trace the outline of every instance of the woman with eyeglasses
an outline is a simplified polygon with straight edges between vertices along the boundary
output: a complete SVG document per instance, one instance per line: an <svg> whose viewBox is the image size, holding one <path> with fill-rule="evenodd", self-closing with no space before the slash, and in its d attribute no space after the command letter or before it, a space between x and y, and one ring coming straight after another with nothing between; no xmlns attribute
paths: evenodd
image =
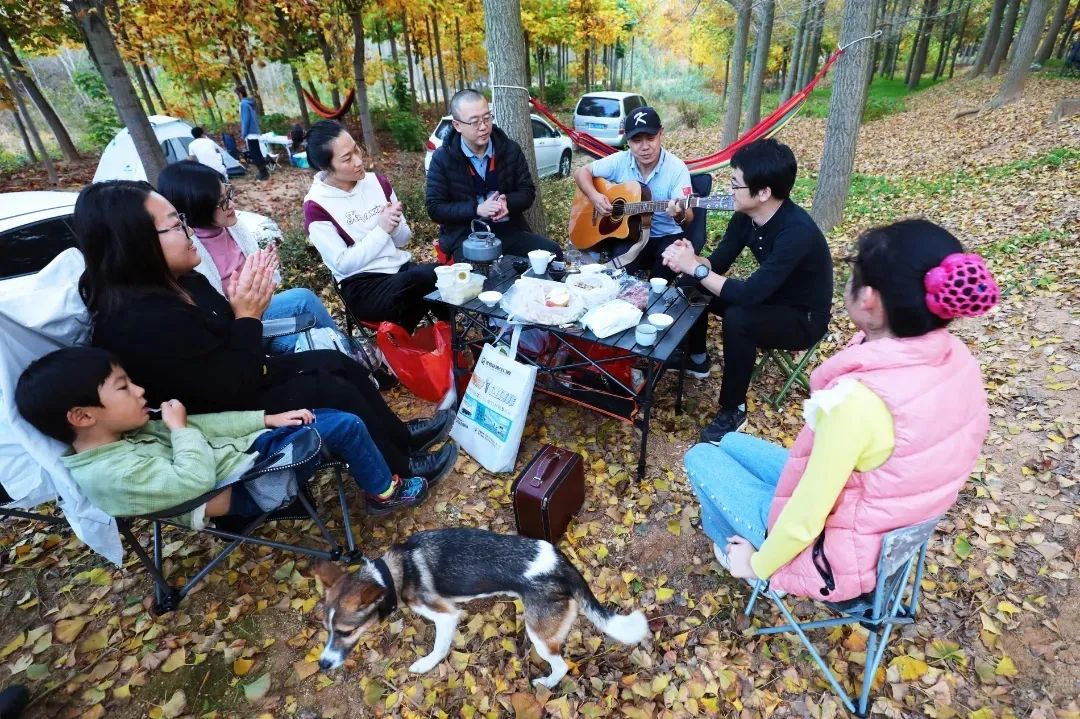
<svg viewBox="0 0 1080 719"><path fill-rule="evenodd" d="M324 120L314 124L307 135L307 156L310 165L318 171L303 204L305 230L337 283L349 311L360 321L391 321L412 331L429 310L423 298L435 289L435 264L413 263L411 253L406 249L412 234L399 200L385 177L365 171L363 150L339 122Z"/></svg>
<svg viewBox="0 0 1080 719"><path fill-rule="evenodd" d="M403 478L422 476L432 485L450 471L457 456L456 446L450 441L434 453L426 450L447 435L453 416L449 411L405 424L387 407L371 376L362 366L338 351L322 350L266 356L263 350L261 320L272 299L278 259L274 250L258 250L247 256L235 276L227 299L195 270L201 261L190 230L173 205L146 182L112 181L85 186L76 202L72 221L86 265L79 291L93 318L93 343L116 354L131 377L143 387L150 405L177 398L193 413L262 409L272 413L322 407L341 410L361 417L393 474Z"/></svg>
<svg viewBox="0 0 1080 719"><path fill-rule="evenodd" d="M167 166L159 175L158 192L176 208L194 233L192 241L202 261L194 269L203 275L218 292L229 298L235 281L247 258L259 250L258 241L238 220L233 188L221 180L221 176L211 168L194 161L181 161ZM274 293L261 319L268 320L292 317L307 313L315 317L315 327L337 329L337 325L322 302L310 289L292 288ZM294 351L299 334L273 338L268 345L272 355ZM266 247L269 254L277 254L273 244Z"/></svg>

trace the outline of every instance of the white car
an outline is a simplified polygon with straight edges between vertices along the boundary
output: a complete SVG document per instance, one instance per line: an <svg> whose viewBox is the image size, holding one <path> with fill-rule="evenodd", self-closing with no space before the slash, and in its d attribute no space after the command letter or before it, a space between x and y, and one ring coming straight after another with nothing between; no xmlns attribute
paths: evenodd
<svg viewBox="0 0 1080 719"><path fill-rule="evenodd" d="M64 250L77 245L71 221L78 193L54 191L34 191L5 193L0 194L0 296L10 293L29 283L30 279ZM244 211L237 211L238 221L264 244L271 239L281 239L281 231L274 221L262 215Z"/></svg>
<svg viewBox="0 0 1080 719"><path fill-rule="evenodd" d="M570 139L537 114L531 114L531 121L538 174L541 178L552 175L566 177L570 175L574 145ZM443 116L427 142L424 164L425 174L428 170L433 155L453 129L451 115Z"/></svg>
<svg viewBox="0 0 1080 719"><path fill-rule="evenodd" d="M573 125L576 131L585 132L611 146L618 147L625 145L625 120L629 113L635 109L648 104L643 96L637 93L619 92L590 92L580 97L575 109Z"/></svg>

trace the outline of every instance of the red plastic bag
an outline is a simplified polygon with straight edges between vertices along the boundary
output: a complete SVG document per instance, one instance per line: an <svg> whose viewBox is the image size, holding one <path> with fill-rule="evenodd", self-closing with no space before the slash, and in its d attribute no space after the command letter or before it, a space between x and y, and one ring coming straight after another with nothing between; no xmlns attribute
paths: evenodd
<svg viewBox="0 0 1080 719"><path fill-rule="evenodd" d="M451 329L449 323L440 321L434 324L420 327L411 335L401 326L388 322L382 322L377 332L376 341L386 360L403 385L419 398L433 402L440 402L451 388L452 355Z"/></svg>

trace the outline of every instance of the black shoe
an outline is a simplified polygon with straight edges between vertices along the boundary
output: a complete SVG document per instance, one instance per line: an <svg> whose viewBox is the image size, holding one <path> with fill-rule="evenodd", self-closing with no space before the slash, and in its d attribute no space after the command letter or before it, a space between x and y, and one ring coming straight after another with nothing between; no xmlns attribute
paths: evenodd
<svg viewBox="0 0 1080 719"><path fill-rule="evenodd" d="M27 705L29 698L26 688L21 685L13 685L0 692L0 716L4 719L15 719L20 715Z"/></svg>
<svg viewBox="0 0 1080 719"><path fill-rule="evenodd" d="M266 170L262 170L258 175L256 179L260 181L267 181L271 178L269 174Z"/></svg>
<svg viewBox="0 0 1080 719"><path fill-rule="evenodd" d="M392 389L400 384L398 378L392 373L382 369L378 369L370 374L380 391L385 391Z"/></svg>
<svg viewBox="0 0 1080 719"><path fill-rule="evenodd" d="M711 374L712 362L707 354L704 362L695 362L689 354L686 359L685 373L699 379L705 379ZM681 350L671 355L666 366L670 369L678 370L681 363Z"/></svg>
<svg viewBox="0 0 1080 719"><path fill-rule="evenodd" d="M747 412L740 410L721 410L709 425L701 430L699 437L702 443L709 443L718 444L727 433L739 431L747 424Z"/></svg>
<svg viewBox="0 0 1080 719"><path fill-rule="evenodd" d="M384 499L368 494L366 503L367 513L371 516L380 517L402 508L419 505L428 496L430 485L423 477L413 477L405 479L395 479L397 486L394 493L388 498Z"/></svg>
<svg viewBox="0 0 1080 719"><path fill-rule="evenodd" d="M458 455L458 448L455 442L449 440L437 451L411 456L409 460L410 474L417 476L421 476L427 479L429 487L433 487L447 475L453 468Z"/></svg>
<svg viewBox="0 0 1080 719"><path fill-rule="evenodd" d="M413 452L422 452L448 436L455 416L451 410L440 410L430 417L425 419L412 420L406 423L410 436L410 447Z"/></svg>

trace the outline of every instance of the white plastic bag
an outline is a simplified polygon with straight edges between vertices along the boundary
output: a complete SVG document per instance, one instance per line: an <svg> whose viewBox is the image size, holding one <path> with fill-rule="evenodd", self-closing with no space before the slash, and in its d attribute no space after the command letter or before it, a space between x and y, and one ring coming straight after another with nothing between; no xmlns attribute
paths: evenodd
<svg viewBox="0 0 1080 719"><path fill-rule="evenodd" d="M535 367L514 361L520 327L516 327L510 349L488 345L484 347L461 402L451 434L452 438L487 470L494 473L509 472L514 468L530 404L537 371Z"/></svg>
<svg viewBox="0 0 1080 719"><path fill-rule="evenodd" d="M582 324L593 332L597 337L602 339L635 326L640 322L643 312L633 305L623 300L615 299L589 311L582 320Z"/></svg>
<svg viewBox="0 0 1080 719"><path fill-rule="evenodd" d="M501 304L504 311L513 318L527 323L554 326L571 324L579 319L586 310L584 302L579 294L570 291L565 284L532 278L519 278L504 295ZM549 306L548 301L552 293L562 292L567 303L562 306Z"/></svg>

